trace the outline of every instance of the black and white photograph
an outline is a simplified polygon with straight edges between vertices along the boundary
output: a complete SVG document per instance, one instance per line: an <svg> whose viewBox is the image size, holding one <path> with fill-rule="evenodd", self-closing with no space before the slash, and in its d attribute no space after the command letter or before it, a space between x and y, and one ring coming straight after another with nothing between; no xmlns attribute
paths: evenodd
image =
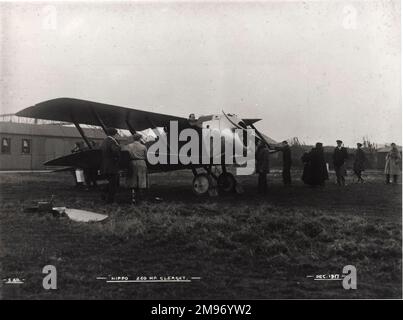
<svg viewBox="0 0 403 320"><path fill-rule="evenodd" d="M0 2L0 300L152 300L156 302L146 311L149 316L182 318L191 315L252 315L255 311L247 301L266 300L402 300L402 145L401 4L400 0L320 1L200 1L163 0L149 1L13 1ZM192 308L169 305L169 300L194 301Z"/></svg>

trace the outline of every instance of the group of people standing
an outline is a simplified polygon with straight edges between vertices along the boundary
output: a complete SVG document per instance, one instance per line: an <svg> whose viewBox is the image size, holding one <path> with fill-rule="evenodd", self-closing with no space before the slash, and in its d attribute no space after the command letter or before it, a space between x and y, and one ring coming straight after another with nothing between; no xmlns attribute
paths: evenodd
<svg viewBox="0 0 403 320"><path fill-rule="evenodd" d="M316 143L315 147L308 153L304 153L301 159L304 164L302 179L305 184L313 186L325 186L325 181L329 179L328 169L324 153L323 143ZM347 148L343 147L343 142L340 140L336 140L337 145L333 152L332 160L338 186L345 186L345 177L347 174L345 163L348 158L348 153ZM361 150L362 153L359 153L359 158L356 153L354 165L354 171L362 183L363 180L361 174L364 169L365 155ZM358 143L357 146L357 150L360 150L362 144Z"/></svg>
<svg viewBox="0 0 403 320"><path fill-rule="evenodd" d="M284 185L291 185L291 176L290 171L292 163L290 146L288 145L287 141L283 141L280 146L272 147L262 140L259 140L256 155L256 171L258 174L258 189L259 193L266 193L267 189L267 175L269 172L269 159L270 149L282 152L283 164L282 176ZM328 166L326 162L323 144L318 142L309 152L304 153L301 159L304 165L302 177L302 181L306 184L312 186L324 186L327 179L329 179ZM347 174L346 163L349 157L347 149L343 145L343 141L337 140L337 145L333 151L332 160L338 186L346 186L345 178ZM385 175L385 183L389 185L391 177L396 184L400 173L400 167L401 155L395 143L391 143L391 149L386 156ZM358 183L364 183L362 173L365 169L365 165L367 160L361 143L357 143L357 148L354 156L353 171Z"/></svg>
<svg viewBox="0 0 403 320"><path fill-rule="evenodd" d="M114 202L119 183L119 177L121 150L127 150L130 158L128 167L127 186L131 192L131 200L134 205L143 197L145 191L148 187L148 180L146 160L147 156L147 149L141 140L141 135L137 133L132 135L132 142L122 147L117 139L117 130L113 128L106 128L107 136L101 144L102 159L101 172L109 182L104 190L103 199L108 203ZM267 192L267 175L270 171L269 164L270 150L282 152L282 160L283 164L282 173L283 184L287 186L291 185L291 168L292 164L291 149L287 141L283 141L279 146L270 146L262 139L258 139L256 154L256 172L258 176L258 191L263 194ZM302 180L305 184L312 186L324 186L329 177L323 144L318 142L309 152L304 153L301 159L304 165ZM338 186L345 186L345 176L347 175L346 164L348 153L341 140L337 140L332 159ZM385 183L390 184L391 177L396 184L400 173L400 166L401 156L396 144L392 142L390 152L386 155L385 176ZM366 157L361 143L357 143L357 147L354 158L353 171L359 183L365 182L361 174L365 169Z"/></svg>
<svg viewBox="0 0 403 320"><path fill-rule="evenodd" d="M147 150L145 145L141 141L141 135L137 133L132 135L132 142L122 147L116 138L118 133L115 128L107 128L106 130L107 136L102 143L100 147L102 154L102 159L101 172L108 181L102 197L107 203L113 203L115 200L115 196L119 186L119 177L121 150L127 150L130 158L128 166L127 185L131 192L131 203L136 204L144 194L144 190L148 188L147 166L146 165Z"/></svg>

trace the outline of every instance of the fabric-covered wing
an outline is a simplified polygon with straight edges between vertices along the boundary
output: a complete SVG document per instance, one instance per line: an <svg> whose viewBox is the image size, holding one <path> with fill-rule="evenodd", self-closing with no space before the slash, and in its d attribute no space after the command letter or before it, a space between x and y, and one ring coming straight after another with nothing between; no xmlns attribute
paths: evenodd
<svg viewBox="0 0 403 320"><path fill-rule="evenodd" d="M43 164L46 166L58 166L78 168L86 169L89 168L98 169L101 167L102 151L99 149L93 149L91 150L86 150L70 154L57 158L48 161ZM126 168L130 158L128 151L121 151L121 154L119 166L123 169Z"/></svg>
<svg viewBox="0 0 403 320"><path fill-rule="evenodd" d="M58 98L39 103L20 111L15 115L23 117L42 119L83 124L100 126L99 118L103 122L105 126L120 129L128 129L133 128L134 130L139 131L149 128L160 127L164 127L171 121L175 120L186 125L187 121L186 118L127 108L95 102L70 98Z"/></svg>

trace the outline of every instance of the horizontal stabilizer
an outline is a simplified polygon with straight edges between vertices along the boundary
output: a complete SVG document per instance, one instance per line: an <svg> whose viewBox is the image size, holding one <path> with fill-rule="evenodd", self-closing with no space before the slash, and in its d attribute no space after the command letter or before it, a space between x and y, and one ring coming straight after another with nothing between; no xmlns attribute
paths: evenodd
<svg viewBox="0 0 403 320"><path fill-rule="evenodd" d="M257 122L263 119L242 119L244 123L248 126Z"/></svg>

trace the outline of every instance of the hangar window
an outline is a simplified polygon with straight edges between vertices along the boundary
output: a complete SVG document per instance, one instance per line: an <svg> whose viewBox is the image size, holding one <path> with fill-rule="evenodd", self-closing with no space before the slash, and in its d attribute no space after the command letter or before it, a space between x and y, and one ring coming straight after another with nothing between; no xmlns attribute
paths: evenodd
<svg viewBox="0 0 403 320"><path fill-rule="evenodd" d="M25 154L30 154L31 152L31 140L27 139L22 139L22 153Z"/></svg>
<svg viewBox="0 0 403 320"><path fill-rule="evenodd" d="M1 153L8 154L6 153L10 153L11 149L11 139L9 138L2 138L1 141Z"/></svg>

